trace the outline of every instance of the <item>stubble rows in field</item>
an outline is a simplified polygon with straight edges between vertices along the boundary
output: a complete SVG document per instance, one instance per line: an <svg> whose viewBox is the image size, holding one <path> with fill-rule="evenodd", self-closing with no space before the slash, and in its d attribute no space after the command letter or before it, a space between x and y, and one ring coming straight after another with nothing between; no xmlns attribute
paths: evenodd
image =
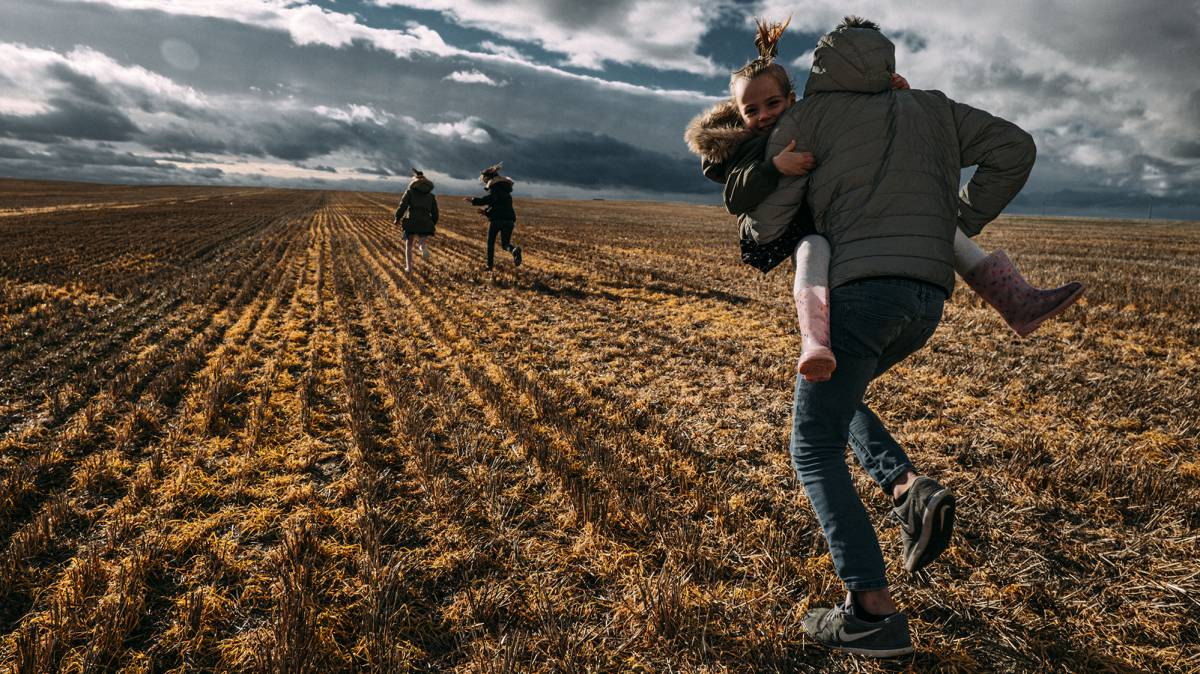
<svg viewBox="0 0 1200 674"><path fill-rule="evenodd" d="M389 195L256 190L86 191L28 185L10 191L0 223L8 245L0 258L0 661L18 670L375 670L551 671L704 669L842 671L888 668L829 654L802 637L798 621L808 606L837 600L839 589L822 537L785 460L796 350L786 270L764 277L737 264L727 216L715 208L653 204L520 201L516 237L527 253L519 274L502 251L498 272L483 272L484 223L447 197L430 256L407 274ZM915 621L918 670L1188 670L1196 668L1200 483L1195 410L1200 409L1200 231L1193 226L1010 219L984 233L985 247L1005 246L1036 281L1048 284L1076 278L1089 285L1086 302L1024 342L1010 338L996 316L960 287L929 347L872 386L870 400L919 465L956 489L962 502L958 543L926 577L905 578L884 495L855 469L860 492L877 521L900 603Z"/></svg>

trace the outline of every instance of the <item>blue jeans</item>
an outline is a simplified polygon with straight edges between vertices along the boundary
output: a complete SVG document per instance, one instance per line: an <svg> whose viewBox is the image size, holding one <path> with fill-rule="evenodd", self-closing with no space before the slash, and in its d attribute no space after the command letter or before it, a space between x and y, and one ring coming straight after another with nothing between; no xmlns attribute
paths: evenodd
<svg viewBox="0 0 1200 674"><path fill-rule="evenodd" d="M803 485L825 534L836 571L849 591L863 591L887 588L884 563L873 526L855 489L844 456L847 441L870 476L886 493L895 480L913 467L909 458L863 401L869 382L926 344L941 320L946 293L941 287L913 279L885 277L859 280L833 289L830 298L830 337L837 364L830 381L813 384L797 376L790 453L793 466Z"/></svg>

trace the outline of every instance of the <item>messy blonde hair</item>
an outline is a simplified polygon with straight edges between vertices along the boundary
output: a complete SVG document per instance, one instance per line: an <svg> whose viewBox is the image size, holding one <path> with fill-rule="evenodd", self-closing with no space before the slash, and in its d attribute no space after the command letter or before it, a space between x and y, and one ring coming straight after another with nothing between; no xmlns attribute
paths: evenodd
<svg viewBox="0 0 1200 674"><path fill-rule="evenodd" d="M790 22L790 17L781 22L770 23L763 19L756 18L757 30L755 41L758 57L732 72L730 82L731 94L739 80L751 81L761 75L768 75L777 81L784 96L791 94L794 88L786 69L774 61L778 51L778 43Z"/></svg>
<svg viewBox="0 0 1200 674"><path fill-rule="evenodd" d="M499 162L481 171L480 176L480 182L486 185L493 179L499 176L502 169L502 162Z"/></svg>

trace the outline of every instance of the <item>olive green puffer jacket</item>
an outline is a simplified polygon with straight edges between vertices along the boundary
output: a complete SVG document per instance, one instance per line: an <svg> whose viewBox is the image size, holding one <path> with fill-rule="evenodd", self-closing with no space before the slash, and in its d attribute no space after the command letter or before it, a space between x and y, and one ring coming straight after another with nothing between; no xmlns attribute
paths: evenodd
<svg viewBox="0 0 1200 674"><path fill-rule="evenodd" d="M894 45L877 30L859 27L838 29L820 39L803 98L775 124L764 157L775 156L794 138L797 151L813 152L817 167L805 177L781 177L777 190L748 214L767 231L776 231L790 221L806 196L818 231L829 239L832 249L829 286L835 287L860 278L897 276L929 281L951 291L954 283L953 242L956 226L972 237L993 220L1022 188L1032 168L1037 151L1030 135L1010 122L952 100L938 91L890 90L890 77L895 65ZM969 184L959 192L960 168L978 166Z"/></svg>

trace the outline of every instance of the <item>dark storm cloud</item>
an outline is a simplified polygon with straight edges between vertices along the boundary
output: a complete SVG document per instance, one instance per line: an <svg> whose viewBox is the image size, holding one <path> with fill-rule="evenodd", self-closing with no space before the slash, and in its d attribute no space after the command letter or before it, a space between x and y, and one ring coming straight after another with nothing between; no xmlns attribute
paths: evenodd
<svg viewBox="0 0 1200 674"><path fill-rule="evenodd" d="M699 175L696 162L641 148L607 135L578 130L556 132L521 138L488 128L496 143L494 148L487 149L494 154L496 150L513 159L506 160L506 169L523 174L528 179L546 182L557 182L580 187L623 187L647 191L705 193L714 191L713 185ZM486 154L478 151L472 176L490 163Z"/></svg>
<svg viewBox="0 0 1200 674"><path fill-rule="evenodd" d="M0 159L35 159L37 155L24 148L9 144L0 143Z"/></svg>
<svg viewBox="0 0 1200 674"><path fill-rule="evenodd" d="M62 144L49 147L43 152L22 151L18 148L9 146L18 151L13 158L34 159L45 162L54 162L69 166L112 166L154 168L176 168L174 164L153 158L144 157L130 152L121 152L106 148L77 144Z"/></svg>
<svg viewBox="0 0 1200 674"><path fill-rule="evenodd" d="M48 111L30 116L0 114L0 135L14 139L45 141L66 138L117 141L129 140L138 131L138 127L120 108L109 91L93 78L76 72L62 64L53 64L46 70L57 86L57 92L47 100Z"/></svg>
<svg viewBox="0 0 1200 674"><path fill-rule="evenodd" d="M408 25L396 16L429 20L414 10L395 15L377 7L357 15L358 28L277 21L280 16L299 16L305 3L161 3L129 0L141 10L55 0L7 0L0 4L0 44L40 53L15 61L48 68L39 80L10 67L0 74L0 140L1 171L47 171L98 179L344 187L400 185L413 164L457 180L473 181L481 167L502 159L514 178L548 196L692 194L716 200L720 189L701 178L680 137L684 125L709 102L695 96L654 94L611 79L653 84L681 81L658 67L691 68L687 86L723 93L726 73L702 74L709 52L693 49L692 35L733 37L721 52L739 64L752 46L747 16L794 13L794 3L713 4L700 26L682 25L689 3L676 3L681 20L648 37L627 29L651 4L642 0L596 3L542 0L510 6L500 18L493 3L433 1L425 12L479 26L473 39L455 41L452 29L443 31L449 50L393 50L389 37L362 33L358 27ZM1200 69L1190 55L1200 39L1195 3L1089 3L1065 0L1051 13L1032 0L967 8L918 0L863 9L895 38L914 86L934 88L1025 125L1039 142L1039 159L1026 193L1076 204L1144 201L1147 190L1181 199L1200 192L1200 91L1195 88ZM794 19L783 59L793 59L844 14L843 4L814 0ZM499 17L524 55L509 57L466 53ZM195 51L195 63L185 68L165 57L164 40L183 41ZM561 60L578 37L610 40L578 45L579 62L564 74ZM446 79L456 72L479 72L505 88ZM78 150L89 140L118 143L89 159ZM326 10L348 18L354 3L323 3ZM185 167L211 163L204 174ZM181 16L192 9L212 16Z"/></svg>
<svg viewBox="0 0 1200 674"><path fill-rule="evenodd" d="M177 152L185 154L198 153L224 153L231 150L230 144L215 128L191 127L173 123L163 128L141 133L138 140L149 149L158 152Z"/></svg>
<svg viewBox="0 0 1200 674"><path fill-rule="evenodd" d="M47 101L51 109L45 113L29 116L0 114L0 135L11 138L47 142L65 138L119 141L131 139L139 128L120 110L92 102L56 97Z"/></svg>
<svg viewBox="0 0 1200 674"><path fill-rule="evenodd" d="M1183 141L1175 144L1172 148L1172 154L1177 157L1188 159L1200 159L1200 142L1194 141Z"/></svg>
<svg viewBox="0 0 1200 674"><path fill-rule="evenodd" d="M374 175L381 177L389 177L394 175L392 171L386 168L359 167L352 169L353 172L361 174Z"/></svg>

